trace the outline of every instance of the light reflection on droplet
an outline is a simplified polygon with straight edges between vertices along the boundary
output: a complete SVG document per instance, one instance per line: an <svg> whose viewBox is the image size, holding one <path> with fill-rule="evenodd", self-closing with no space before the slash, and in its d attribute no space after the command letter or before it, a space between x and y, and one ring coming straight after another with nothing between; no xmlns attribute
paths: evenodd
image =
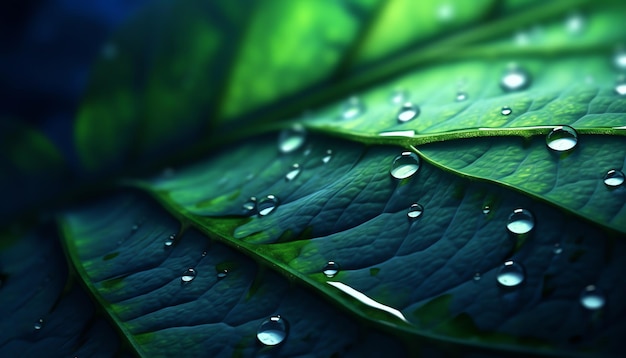
<svg viewBox="0 0 626 358"><path fill-rule="evenodd" d="M285 175L285 180L287 181L291 181L297 178L301 171L300 165L298 163L294 163L291 168L289 172Z"/></svg>
<svg viewBox="0 0 626 358"><path fill-rule="evenodd" d="M580 302L583 307L589 310L598 310L605 306L606 298L604 293L594 285L587 285L582 291L580 295Z"/></svg>
<svg viewBox="0 0 626 358"><path fill-rule="evenodd" d="M307 134L305 128L300 124L294 124L292 127L282 130L279 135L278 140L278 148L281 153L290 153L295 151L299 149L305 143Z"/></svg>
<svg viewBox="0 0 626 358"><path fill-rule="evenodd" d="M400 123L405 123L410 121L414 119L419 115L420 111L419 107L409 102L406 102L402 107L399 112L397 116L397 121Z"/></svg>
<svg viewBox="0 0 626 358"><path fill-rule="evenodd" d="M507 116L511 114L512 113L512 109L508 106L504 106L503 108L502 106L501 113L502 115Z"/></svg>
<svg viewBox="0 0 626 358"><path fill-rule="evenodd" d="M356 118L360 116L365 110L365 106L358 97L352 95L343 105L341 115L344 120L348 120Z"/></svg>

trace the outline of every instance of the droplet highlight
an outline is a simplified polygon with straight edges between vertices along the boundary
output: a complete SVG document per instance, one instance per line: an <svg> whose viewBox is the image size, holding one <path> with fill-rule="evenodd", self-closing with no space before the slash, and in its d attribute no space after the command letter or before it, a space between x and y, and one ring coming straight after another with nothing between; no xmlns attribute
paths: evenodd
<svg viewBox="0 0 626 358"><path fill-rule="evenodd" d="M296 124L289 128L285 129L280 132L278 140L278 148L281 153L291 153L299 149L305 143L307 134L305 128L300 124Z"/></svg>
<svg viewBox="0 0 626 358"><path fill-rule="evenodd" d="M559 152L564 152L569 151L575 148L577 144L578 140L578 135L574 128L567 126L558 126L553 128L546 138L546 143L549 148L554 151Z"/></svg>
<svg viewBox="0 0 626 358"><path fill-rule="evenodd" d="M36 321L33 327L36 330L41 330L43 327L44 320L40 318L37 322Z"/></svg>
<svg viewBox="0 0 626 358"><path fill-rule="evenodd" d="M525 279L525 271L522 265L512 260L508 260L498 269L497 276L497 281L500 286L509 288L516 287L522 284Z"/></svg>
<svg viewBox="0 0 626 358"><path fill-rule="evenodd" d="M410 121L414 119L419 115L420 111L419 107L409 102L406 102L401 108L397 116L397 121L400 123L405 123Z"/></svg>
<svg viewBox="0 0 626 358"><path fill-rule="evenodd" d="M510 215L508 219L507 226L508 231L514 234L519 235L526 234L532 230L535 226L535 222L533 214L528 210L522 208L518 208L513 211Z"/></svg>
<svg viewBox="0 0 626 358"><path fill-rule="evenodd" d="M171 234L164 243L165 248L173 246L174 242L175 242L176 236L175 234Z"/></svg>
<svg viewBox="0 0 626 358"><path fill-rule="evenodd" d="M188 283L192 281L196 278L197 273L195 269L191 268L190 268L186 270L181 277L181 282L184 283Z"/></svg>
<svg viewBox="0 0 626 358"><path fill-rule="evenodd" d="M580 302L583 307L589 310L598 310L605 306L606 298L603 292L594 285L587 285L582 291L580 295Z"/></svg>
<svg viewBox="0 0 626 358"><path fill-rule="evenodd" d="M623 185L623 184L625 180L625 176L623 172L619 170L613 169L611 169L605 174L604 179L604 183L607 187L611 188L615 188L620 186Z"/></svg>
<svg viewBox="0 0 626 358"><path fill-rule="evenodd" d="M301 168L299 164L295 163L296 164L293 164L290 170L285 176L285 180L287 181L291 181L297 178L299 175L301 171Z"/></svg>
<svg viewBox="0 0 626 358"><path fill-rule="evenodd" d="M500 85L503 90L507 92L519 91L528 88L531 82L530 75L527 71L521 68L516 65L511 65L505 73L501 79Z"/></svg>
<svg viewBox="0 0 626 358"><path fill-rule="evenodd" d="M394 104L399 105L406 101L408 97L408 93L406 91L398 89L393 92L391 98L391 102Z"/></svg>
<svg viewBox="0 0 626 358"><path fill-rule="evenodd" d="M554 255L560 255L563 251L563 249L559 243L557 243L553 245L552 251Z"/></svg>
<svg viewBox="0 0 626 358"><path fill-rule="evenodd" d="M420 160L416 153L410 152L404 152L394 158L390 171L392 177L399 180L408 178L415 174L419 170L420 164Z"/></svg>
<svg viewBox="0 0 626 358"><path fill-rule="evenodd" d="M217 279L220 280L227 277L228 273L228 270L226 269L224 269L220 271L216 274Z"/></svg>
<svg viewBox="0 0 626 358"><path fill-rule="evenodd" d="M259 216L266 216L272 213L278 207L279 203L279 201L277 197L273 195L267 195L266 197L260 200L257 204L257 211Z"/></svg>
<svg viewBox="0 0 626 358"><path fill-rule="evenodd" d="M328 261L328 262L324 267L322 271L322 272L326 277L331 278L335 276L339 271L339 265L334 261Z"/></svg>
<svg viewBox="0 0 626 358"><path fill-rule="evenodd" d="M620 78L617 82L614 88L614 89L617 95L624 96L626 95L626 79L624 78Z"/></svg>
<svg viewBox="0 0 626 358"><path fill-rule="evenodd" d="M333 153L332 150L328 149L326 152L325 156L322 159L322 163L327 164L332 158Z"/></svg>
<svg viewBox="0 0 626 358"><path fill-rule="evenodd" d="M409 208L408 213L407 211L407 216L411 221L419 218L422 216L424 209L422 205L418 203L413 203Z"/></svg>
<svg viewBox="0 0 626 358"><path fill-rule="evenodd" d="M458 91L460 92L457 92L455 100L458 102L460 102L464 101L468 99L468 95L467 93L463 91Z"/></svg>
<svg viewBox="0 0 626 358"><path fill-rule="evenodd" d="M477 272L476 272L473 277L473 281L475 281L476 282L481 280L481 273Z"/></svg>
<svg viewBox="0 0 626 358"><path fill-rule="evenodd" d="M352 96L343 104L341 116L344 120L348 120L353 119L358 117L365 111L365 107L359 98L355 96Z"/></svg>
<svg viewBox="0 0 626 358"><path fill-rule="evenodd" d="M488 215L490 213L491 209L492 208L488 205L484 205L482 209L482 211L484 215Z"/></svg>
<svg viewBox="0 0 626 358"><path fill-rule="evenodd" d="M256 197L250 197L242 206L242 210L243 214L249 214L252 212L256 209L257 201Z"/></svg>
<svg viewBox="0 0 626 358"><path fill-rule="evenodd" d="M512 109L508 106L504 106L503 108L502 106L501 113L502 115L507 116L511 114L512 114Z"/></svg>
<svg viewBox="0 0 626 358"><path fill-rule="evenodd" d="M288 326L286 320L279 315L274 315L264 320L259 326L257 332L257 338L262 345L271 346L275 346L283 342L286 338L288 334Z"/></svg>
<svg viewBox="0 0 626 358"><path fill-rule="evenodd" d="M614 57L614 64L617 70L626 70L626 49L618 49L615 54Z"/></svg>

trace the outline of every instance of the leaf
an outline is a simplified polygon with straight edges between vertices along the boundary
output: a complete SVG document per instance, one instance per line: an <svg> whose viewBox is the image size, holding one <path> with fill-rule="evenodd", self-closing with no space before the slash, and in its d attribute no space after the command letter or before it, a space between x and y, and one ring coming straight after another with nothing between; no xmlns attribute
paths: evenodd
<svg viewBox="0 0 626 358"><path fill-rule="evenodd" d="M0 324L2 335L0 339L0 356L49 356L53 354L60 356L84 356L107 355L129 356L128 351L122 349L119 338L114 330L103 318L97 315L95 307L85 292L70 279L62 251L53 229L47 225L37 230L23 230L5 231L0 234L0 290L0 313L3 318Z"/></svg>

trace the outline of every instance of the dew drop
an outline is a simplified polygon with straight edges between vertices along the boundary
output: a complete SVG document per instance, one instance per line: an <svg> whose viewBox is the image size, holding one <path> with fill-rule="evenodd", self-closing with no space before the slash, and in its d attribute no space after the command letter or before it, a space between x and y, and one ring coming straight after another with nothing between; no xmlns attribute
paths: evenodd
<svg viewBox="0 0 626 358"><path fill-rule="evenodd" d="M305 128L300 124L296 124L289 128L285 129L280 132L278 140L278 145L280 153L290 153L295 151L299 149L305 143L307 134Z"/></svg>
<svg viewBox="0 0 626 358"><path fill-rule="evenodd" d="M481 279L481 273L477 272L476 272L473 277L473 280L476 281L480 281Z"/></svg>
<svg viewBox="0 0 626 358"><path fill-rule="evenodd" d="M576 147L578 139L578 135L574 128L567 126L557 126L547 135L546 139L546 143L549 148L557 152L564 152L569 151Z"/></svg>
<svg viewBox="0 0 626 358"><path fill-rule="evenodd" d="M409 102L406 102L402 107L399 112L397 116L397 121L400 123L405 123L410 121L414 119L419 115L420 111L419 107Z"/></svg>
<svg viewBox="0 0 626 358"><path fill-rule="evenodd" d="M503 108L502 106L501 113L502 115L507 116L511 114L512 113L512 109L508 106L504 106Z"/></svg>
<svg viewBox="0 0 626 358"><path fill-rule="evenodd" d="M290 170L285 176L285 180L287 181L291 181L297 178L301 171L300 165L296 163L294 164L293 164Z"/></svg>
<svg viewBox="0 0 626 358"><path fill-rule="evenodd" d="M184 283L188 283L194 280L197 274L195 269L191 268L190 268L186 270L181 277L181 282Z"/></svg>
<svg viewBox="0 0 626 358"><path fill-rule="evenodd" d="M138 224L134 224L131 228L131 232L133 232L133 233L137 231L139 229L139 225Z"/></svg>
<svg viewBox="0 0 626 358"><path fill-rule="evenodd" d="M343 106L341 115L343 119L347 120L356 118L364 112L365 108L363 104L359 98L355 96L352 96L345 102Z"/></svg>
<svg viewBox="0 0 626 358"><path fill-rule="evenodd" d="M619 95L622 96L626 95L626 79L624 78L619 78L614 88L615 92Z"/></svg>
<svg viewBox="0 0 626 358"><path fill-rule="evenodd" d="M587 285L582 291L580 295L580 302L583 307L589 310L596 310L600 309L605 305L606 299L604 293L594 285Z"/></svg>
<svg viewBox="0 0 626 358"><path fill-rule="evenodd" d="M504 287L514 287L518 286L524 282L525 276L524 267L520 264L511 260L504 263L498 270L497 275L497 280L498 284Z"/></svg>
<svg viewBox="0 0 626 358"><path fill-rule="evenodd" d="M533 229L535 224L534 217L530 211L522 208L518 208L513 211L510 215L508 219L507 225L507 229L512 233L518 235L525 234L529 232Z"/></svg>
<svg viewBox="0 0 626 358"><path fill-rule="evenodd" d="M390 171L391 176L397 179L405 179L410 177L415 174L418 170L420 166L420 160L416 153L410 152L404 152L394 158Z"/></svg>
<svg viewBox="0 0 626 358"><path fill-rule="evenodd" d="M510 65L508 70L505 73L501 79L500 85L503 90L507 92L525 90L530 84L530 74L525 70L521 68L516 65Z"/></svg>
<svg viewBox="0 0 626 358"><path fill-rule="evenodd" d="M259 216L264 216L268 215L274 211L278 206L279 203L278 198L271 194L269 195L259 201L257 205L257 211Z"/></svg>
<svg viewBox="0 0 626 358"><path fill-rule="evenodd" d="M626 70L626 50L624 49L619 49L615 54L614 59L614 63L615 67L619 70Z"/></svg>
<svg viewBox="0 0 626 358"><path fill-rule="evenodd" d="M225 278L228 274L228 270L226 269L225 269L221 270L221 271L217 273L216 277L221 280L221 279Z"/></svg>
<svg viewBox="0 0 626 358"><path fill-rule="evenodd" d="M604 183L607 187L614 188L620 186L624 183L625 179L625 176L623 172L619 170L614 169L610 169L606 174L604 178Z"/></svg>
<svg viewBox="0 0 626 358"><path fill-rule="evenodd" d="M468 99L468 95L467 93L463 91L458 91L456 95L456 100L457 102L461 102L466 100Z"/></svg>
<svg viewBox="0 0 626 358"><path fill-rule="evenodd" d="M482 209L483 214L488 215L490 212L491 211L491 207L488 205L484 205Z"/></svg>
<svg viewBox="0 0 626 358"><path fill-rule="evenodd" d="M332 150L328 149L326 152L326 155L322 158L322 162L325 164L327 164L332 158L332 154L333 154Z"/></svg>
<svg viewBox="0 0 626 358"><path fill-rule="evenodd" d="M176 238L176 236L175 234L171 234L168 238L164 243L165 248L173 246L174 242Z"/></svg>
<svg viewBox="0 0 626 358"><path fill-rule="evenodd" d="M279 344L283 342L286 338L288 334L288 326L286 320L279 315L274 315L264 320L259 326L257 330L257 338L262 345L270 346L274 346Z"/></svg>
<svg viewBox="0 0 626 358"><path fill-rule="evenodd" d="M243 214L248 214L252 212L256 209L257 200L255 196L251 197L243 204L242 208Z"/></svg>
<svg viewBox="0 0 626 358"><path fill-rule="evenodd" d="M328 262L324 267L322 272L326 277L331 278L335 276L339 271L339 265L334 261L328 261Z"/></svg>
<svg viewBox="0 0 626 358"><path fill-rule="evenodd" d="M552 251L554 255L558 255L562 253L563 251L563 249L559 243L555 243L557 244L554 244Z"/></svg>
<svg viewBox="0 0 626 358"><path fill-rule="evenodd" d="M205 249L201 254L202 257L206 257L208 253Z"/></svg>
<svg viewBox="0 0 626 358"><path fill-rule="evenodd" d="M414 220L422 216L424 210L422 205L418 203L413 203L409 208L408 213L407 211L407 216L410 220Z"/></svg>
<svg viewBox="0 0 626 358"><path fill-rule="evenodd" d="M44 320L40 318L37 322L36 321L33 328L36 330L41 330L43 327Z"/></svg>
<svg viewBox="0 0 626 358"><path fill-rule="evenodd" d="M399 105L406 101L408 97L408 93L404 90L398 89L393 92L391 98L391 103Z"/></svg>

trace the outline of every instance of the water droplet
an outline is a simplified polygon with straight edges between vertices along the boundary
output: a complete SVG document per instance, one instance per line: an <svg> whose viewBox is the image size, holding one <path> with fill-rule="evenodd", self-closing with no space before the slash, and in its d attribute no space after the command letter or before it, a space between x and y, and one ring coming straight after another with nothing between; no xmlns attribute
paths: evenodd
<svg viewBox="0 0 626 358"><path fill-rule="evenodd" d="M271 194L269 195L259 201L257 205L257 211L259 216L264 216L268 215L274 211L278 206L279 203L278 198Z"/></svg>
<svg viewBox="0 0 626 358"><path fill-rule="evenodd" d="M604 293L594 285L587 285L582 291L580 297L580 302L582 306L589 310L596 310L600 309L605 305L606 299Z"/></svg>
<svg viewBox="0 0 626 358"><path fill-rule="evenodd" d="M535 224L534 217L531 212L525 209L519 208L514 210L509 217L507 225L507 228L511 233L519 235L528 233L533 229Z"/></svg>
<svg viewBox="0 0 626 358"><path fill-rule="evenodd" d="M497 281L501 286L506 287L514 287L519 286L523 282L525 278L525 274L523 266L520 264L511 260L504 263L498 270L497 275Z"/></svg>
<svg viewBox="0 0 626 358"><path fill-rule="evenodd" d="M291 181L298 177L301 171L300 165L296 163L292 165L291 169L285 176L285 180L287 181Z"/></svg>
<svg viewBox="0 0 626 358"><path fill-rule="evenodd" d="M286 320L279 315L274 315L264 320L259 326L257 332L257 339L263 344L267 346L274 346L279 344L283 342L286 338L288 334L288 326Z"/></svg>
<svg viewBox="0 0 626 358"><path fill-rule="evenodd" d="M326 277L331 278L335 276L339 271L339 265L334 261L328 261L322 272Z"/></svg>
<svg viewBox="0 0 626 358"><path fill-rule="evenodd" d="M216 279L221 279L225 278L228 274L228 270L226 269L221 270L223 271L218 272L216 276L218 278Z"/></svg>
<svg viewBox="0 0 626 358"><path fill-rule="evenodd" d="M626 70L626 49L618 49L615 54L614 59L614 63L615 67L619 70Z"/></svg>
<svg viewBox="0 0 626 358"><path fill-rule="evenodd" d="M569 33L573 34L577 34L581 33L583 29L585 24L584 19L581 14L577 13L574 13L569 16L566 21L566 29Z"/></svg>
<svg viewBox="0 0 626 358"><path fill-rule="evenodd" d="M559 243L554 244L554 245L552 250L553 254L558 255L562 253L564 251Z"/></svg>
<svg viewBox="0 0 626 358"><path fill-rule="evenodd" d="M39 330L43 328L43 326L44 320L40 318L36 323L35 321L34 328L35 330Z"/></svg>
<svg viewBox="0 0 626 358"><path fill-rule="evenodd" d="M512 109L508 106L504 106L503 108L502 106L501 113L502 115L507 116L511 114L512 113Z"/></svg>
<svg viewBox="0 0 626 358"><path fill-rule="evenodd" d="M415 130L407 130L403 131L384 131L379 133L379 136L386 137L414 137L415 135Z"/></svg>
<svg viewBox="0 0 626 358"><path fill-rule="evenodd" d="M468 95L467 93L463 91L458 91L456 95L456 100L457 102L461 102L466 100L468 99Z"/></svg>
<svg viewBox="0 0 626 358"><path fill-rule="evenodd" d="M420 111L419 107L409 102L406 102L402 107L399 112L397 116L397 120L399 123L403 123L411 121L419 115Z"/></svg>
<svg viewBox="0 0 626 358"><path fill-rule="evenodd" d="M165 248L166 247L169 247L173 246L174 242L176 238L176 236L175 234L171 234L168 238L164 243Z"/></svg>
<svg viewBox="0 0 626 358"><path fill-rule="evenodd" d="M322 158L322 162L325 164L329 162L332 158L332 154L333 154L332 150L328 149L326 152L326 155Z"/></svg>
<svg viewBox="0 0 626 358"><path fill-rule="evenodd" d="M408 97L408 93L404 90L398 89L393 92L391 98L391 102L398 105L404 102L405 102Z"/></svg>
<svg viewBox="0 0 626 358"><path fill-rule="evenodd" d="M131 232L136 232L138 230L139 226L138 224L134 224L131 228Z"/></svg>
<svg viewBox="0 0 626 358"><path fill-rule="evenodd" d="M243 205L242 208L243 214L248 214L255 210L257 201L256 197L252 196L254 197L250 197Z"/></svg>
<svg viewBox="0 0 626 358"><path fill-rule="evenodd" d="M188 283L194 280L197 274L195 269L191 268L190 268L186 270L181 277L181 282L184 283Z"/></svg>
<svg viewBox="0 0 626 358"><path fill-rule="evenodd" d="M617 82L614 89L617 94L621 96L622 96L626 95L626 78L619 78Z"/></svg>
<svg viewBox="0 0 626 358"><path fill-rule="evenodd" d="M577 145L578 137L577 133L574 128L567 126L557 126L547 135L546 139L546 143L549 148L555 151L560 152L570 151Z"/></svg>
<svg viewBox="0 0 626 358"><path fill-rule="evenodd" d="M342 118L346 120L357 118L359 116L364 112L365 108L363 104L358 97L352 95L344 104L342 110Z"/></svg>
<svg viewBox="0 0 626 358"><path fill-rule="evenodd" d="M407 218L408 216L409 220L414 220L422 216L424 210L422 205L418 203L413 203L410 207L407 213Z"/></svg>
<svg viewBox="0 0 626 358"><path fill-rule="evenodd" d="M518 91L526 89L530 84L530 74L525 70L514 64L510 65L508 69L503 76L500 84L502 89L507 92L514 91Z"/></svg>
<svg viewBox="0 0 626 358"><path fill-rule="evenodd" d="M208 253L206 250L204 250L201 255L202 257L206 257Z"/></svg>
<svg viewBox="0 0 626 358"><path fill-rule="evenodd" d="M492 208L488 205L484 205L482 209L483 214L485 214L486 215L490 213L491 209Z"/></svg>
<svg viewBox="0 0 626 358"><path fill-rule="evenodd" d="M416 153L410 152L404 152L394 158L390 171L391 176L397 179L403 179L408 178L415 174L418 170L420 166L420 160Z"/></svg>
<svg viewBox="0 0 626 358"><path fill-rule="evenodd" d="M312 148L313 147L309 146L304 150L303 155L306 156L310 155L312 151Z"/></svg>
<svg viewBox="0 0 626 358"><path fill-rule="evenodd" d="M282 153L289 153L293 152L297 150L305 143L306 139L306 131L304 127L300 124L295 124L290 128L285 129L280 132L278 140L279 151Z"/></svg>
<svg viewBox="0 0 626 358"><path fill-rule="evenodd" d="M625 176L623 172L619 170L614 169L610 169L606 174L604 178L604 182L607 187L615 188L623 184L625 180Z"/></svg>
<svg viewBox="0 0 626 358"><path fill-rule="evenodd" d="M481 274L478 272L476 272L473 277L474 282L475 281L479 281L481 278Z"/></svg>

